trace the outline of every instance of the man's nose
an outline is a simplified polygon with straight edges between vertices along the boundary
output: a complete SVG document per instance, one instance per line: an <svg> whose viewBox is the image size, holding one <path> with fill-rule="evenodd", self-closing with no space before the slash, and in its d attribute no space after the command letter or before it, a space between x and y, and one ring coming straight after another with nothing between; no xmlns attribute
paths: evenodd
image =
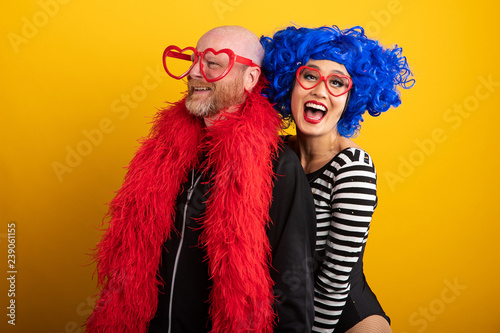
<svg viewBox="0 0 500 333"><path fill-rule="evenodd" d="M199 57L198 59L194 60L195 62L188 75L192 78L198 78L196 79L202 78L201 67L200 68L201 60Z"/></svg>

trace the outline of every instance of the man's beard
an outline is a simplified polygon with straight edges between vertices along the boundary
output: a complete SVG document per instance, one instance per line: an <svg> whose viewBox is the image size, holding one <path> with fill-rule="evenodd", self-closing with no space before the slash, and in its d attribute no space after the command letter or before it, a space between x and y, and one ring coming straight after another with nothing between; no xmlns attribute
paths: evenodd
<svg viewBox="0 0 500 333"><path fill-rule="evenodd" d="M185 104L187 109L193 115L204 118L214 116L221 110L228 107L242 103L244 99L244 88L242 74L232 81L220 81L216 83L209 83L203 80L189 79L188 82L188 93ZM194 87L206 87L210 88L209 93L204 96L197 96L194 92Z"/></svg>

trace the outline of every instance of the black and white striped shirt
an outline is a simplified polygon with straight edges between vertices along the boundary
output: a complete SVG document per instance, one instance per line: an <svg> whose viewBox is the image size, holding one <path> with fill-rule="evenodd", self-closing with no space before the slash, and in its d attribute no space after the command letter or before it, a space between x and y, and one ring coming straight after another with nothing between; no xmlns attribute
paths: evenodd
<svg viewBox="0 0 500 333"><path fill-rule="evenodd" d="M315 203L317 223L316 255L319 259L319 266L315 283L315 316L313 332L332 332L340 317L351 287L350 281L353 267L361 258L368 234L372 215L377 204L376 185L376 172L370 156L365 151L355 148L347 148L336 155L329 163L319 170L308 175Z"/></svg>

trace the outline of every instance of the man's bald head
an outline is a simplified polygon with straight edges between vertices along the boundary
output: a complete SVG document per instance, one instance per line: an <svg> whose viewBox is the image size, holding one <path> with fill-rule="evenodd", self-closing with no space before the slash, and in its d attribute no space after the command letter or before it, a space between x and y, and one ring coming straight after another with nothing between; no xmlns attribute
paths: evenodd
<svg viewBox="0 0 500 333"><path fill-rule="evenodd" d="M254 33L247 29L240 26L221 26L210 30L199 39L197 46L197 51L203 51L208 48L212 48L216 50L220 50L226 48L231 49L236 54L251 59L256 64L261 66L264 55L264 50L260 43L259 38Z"/></svg>
<svg viewBox="0 0 500 333"><path fill-rule="evenodd" d="M229 108L243 103L246 98L246 92L251 92L259 82L261 71L260 67L243 64L235 62L229 72L222 78L213 82L207 82L201 68L200 61L196 61L188 74L188 94L186 100L186 106L191 113L204 118L208 127L211 122L207 120L219 116L220 110ZM249 30L239 26L222 26L213 29L204 34L199 40L196 48L198 52L203 52L210 47L216 52L224 49L230 49L237 55L250 59L254 64L261 65L264 55L264 51L257 36ZM220 66L216 61L207 66L205 70L210 70L210 66Z"/></svg>

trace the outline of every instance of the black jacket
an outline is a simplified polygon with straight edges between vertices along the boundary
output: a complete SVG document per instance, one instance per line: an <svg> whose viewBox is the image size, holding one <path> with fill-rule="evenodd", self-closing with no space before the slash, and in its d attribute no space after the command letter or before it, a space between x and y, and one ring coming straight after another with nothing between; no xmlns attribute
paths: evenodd
<svg viewBox="0 0 500 333"><path fill-rule="evenodd" d="M281 146L278 158L274 161L273 170L276 175L273 188L273 200L270 210L271 224L267 232L271 248L272 260L271 277L274 282L275 305L278 315L274 332L310 332L314 317L313 290L313 263L316 228L315 210L310 188L302 168L294 152L286 146ZM205 251L198 242L203 222L201 218L205 210L206 194L209 190L208 175L192 171L189 175L189 179L177 201L175 228L164 246L159 274L164 282L164 286L160 288L156 315L150 323L149 333L176 332L207 332L211 330L211 323L209 317L209 296L211 285L208 273L208 264ZM172 326L169 332L169 320Z"/></svg>

